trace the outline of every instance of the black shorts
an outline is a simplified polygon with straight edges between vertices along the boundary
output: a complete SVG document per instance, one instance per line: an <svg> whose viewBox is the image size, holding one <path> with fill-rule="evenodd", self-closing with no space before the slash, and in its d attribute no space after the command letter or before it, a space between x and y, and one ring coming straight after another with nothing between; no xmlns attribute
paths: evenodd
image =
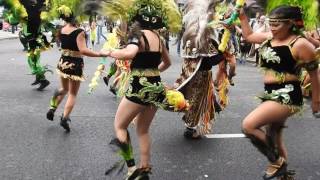
<svg viewBox="0 0 320 180"><path fill-rule="evenodd" d="M265 94L259 98L263 101L271 100L276 101L282 104L291 105L302 106L303 104L303 99L302 92L300 84L300 81L295 81L291 82L287 82L279 84L265 84L264 90L265 88ZM290 91L286 93L286 92L279 93L280 88L282 90L286 89L286 90Z"/></svg>
<svg viewBox="0 0 320 180"><path fill-rule="evenodd" d="M76 77L83 78L83 71L84 63L82 58L70 57L66 56L62 56L59 61L57 68L61 74L67 77Z"/></svg>

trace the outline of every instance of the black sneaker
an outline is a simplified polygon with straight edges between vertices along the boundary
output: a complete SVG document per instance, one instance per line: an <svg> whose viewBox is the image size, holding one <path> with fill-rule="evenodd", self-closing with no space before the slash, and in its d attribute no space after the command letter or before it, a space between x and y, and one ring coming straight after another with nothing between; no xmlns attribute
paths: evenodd
<svg viewBox="0 0 320 180"><path fill-rule="evenodd" d="M50 110L46 113L48 114L46 115L48 120L53 121L54 117L54 114L56 109L48 109Z"/></svg>
<svg viewBox="0 0 320 180"><path fill-rule="evenodd" d="M200 136L195 129L189 128L187 126L184 132L184 137L188 139L199 139L201 138L201 134Z"/></svg>
<svg viewBox="0 0 320 180"><path fill-rule="evenodd" d="M149 174L151 174L151 168L139 168L135 170L131 175L126 178L126 180L149 180L150 178L149 179Z"/></svg>
<svg viewBox="0 0 320 180"><path fill-rule="evenodd" d="M60 123L60 127L61 125L66 131L68 134L70 132L70 128L68 122L68 121L71 122L70 118L67 118L61 117Z"/></svg>
<svg viewBox="0 0 320 180"><path fill-rule="evenodd" d="M44 79L45 80L40 80L40 86L36 89L39 91L41 91L49 85L50 83L48 80Z"/></svg>
<svg viewBox="0 0 320 180"><path fill-rule="evenodd" d="M228 78L229 83L232 87L233 86L235 85L231 77L230 79Z"/></svg>
<svg viewBox="0 0 320 180"><path fill-rule="evenodd" d="M111 86L109 90L111 91L109 92L111 92L115 95L117 95L116 89L115 88Z"/></svg>
<svg viewBox="0 0 320 180"><path fill-rule="evenodd" d="M214 105L215 111L216 113L220 113L222 111L222 107L220 105L217 101L218 100L214 99Z"/></svg>
<svg viewBox="0 0 320 180"><path fill-rule="evenodd" d="M107 77L103 77L104 82L106 85L107 87L110 79L111 78L107 76L105 76Z"/></svg>
<svg viewBox="0 0 320 180"><path fill-rule="evenodd" d="M39 84L40 82L39 78L36 78L34 82L30 84L33 86Z"/></svg>

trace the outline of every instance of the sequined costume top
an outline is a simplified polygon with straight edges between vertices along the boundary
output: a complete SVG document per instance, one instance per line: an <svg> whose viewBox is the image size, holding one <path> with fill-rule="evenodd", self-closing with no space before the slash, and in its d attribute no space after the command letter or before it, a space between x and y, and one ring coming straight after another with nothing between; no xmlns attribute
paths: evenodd
<svg viewBox="0 0 320 180"><path fill-rule="evenodd" d="M78 81L84 81L83 72L83 70L84 64L82 56L77 45L77 38L79 34L84 30L80 29L77 29L72 32L68 34L60 34L61 47L62 49L61 50L62 54L57 66L57 71L62 77Z"/></svg>
<svg viewBox="0 0 320 180"><path fill-rule="evenodd" d="M259 51L260 61L260 67L264 69L271 70L275 71L277 73L281 73L282 74L287 73L299 76L301 72L301 68L298 64L298 61L294 59L293 55L292 54L291 49L296 40L301 37L298 36L287 45L276 46L272 46L271 43L271 39L268 40L264 43L262 45Z"/></svg>

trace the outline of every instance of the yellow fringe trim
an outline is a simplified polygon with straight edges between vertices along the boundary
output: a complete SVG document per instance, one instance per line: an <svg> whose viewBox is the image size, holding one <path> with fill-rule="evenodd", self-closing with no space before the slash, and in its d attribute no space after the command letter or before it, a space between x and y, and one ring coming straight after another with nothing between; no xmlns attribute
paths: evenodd
<svg viewBox="0 0 320 180"><path fill-rule="evenodd" d="M130 73L131 76L148 77L160 76L160 71L157 69L132 69Z"/></svg>
<svg viewBox="0 0 320 180"><path fill-rule="evenodd" d="M62 72L58 69L56 69L57 73L62 77L66 79L68 79L76 81L81 81L81 82L85 81L85 80L84 76L78 77L80 76L73 75L69 75Z"/></svg>
<svg viewBox="0 0 320 180"><path fill-rule="evenodd" d="M62 49L61 52L62 55L65 56L79 58L83 58L82 54L78 51L74 51L66 49Z"/></svg>

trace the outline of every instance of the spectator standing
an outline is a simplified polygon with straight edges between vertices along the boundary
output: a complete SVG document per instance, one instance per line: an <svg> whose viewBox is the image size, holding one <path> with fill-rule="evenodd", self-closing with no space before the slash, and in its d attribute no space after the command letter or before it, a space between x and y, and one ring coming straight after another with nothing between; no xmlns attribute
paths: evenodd
<svg viewBox="0 0 320 180"><path fill-rule="evenodd" d="M103 34L104 21L103 17L99 16L98 15L97 24L97 44L100 44L100 39L101 37L105 39L103 40L106 40L106 38Z"/></svg>
<svg viewBox="0 0 320 180"><path fill-rule="evenodd" d="M90 32L90 38L92 46L92 49L94 49L94 44L96 40L97 33L96 32L96 23L94 20L92 23L91 21Z"/></svg>

